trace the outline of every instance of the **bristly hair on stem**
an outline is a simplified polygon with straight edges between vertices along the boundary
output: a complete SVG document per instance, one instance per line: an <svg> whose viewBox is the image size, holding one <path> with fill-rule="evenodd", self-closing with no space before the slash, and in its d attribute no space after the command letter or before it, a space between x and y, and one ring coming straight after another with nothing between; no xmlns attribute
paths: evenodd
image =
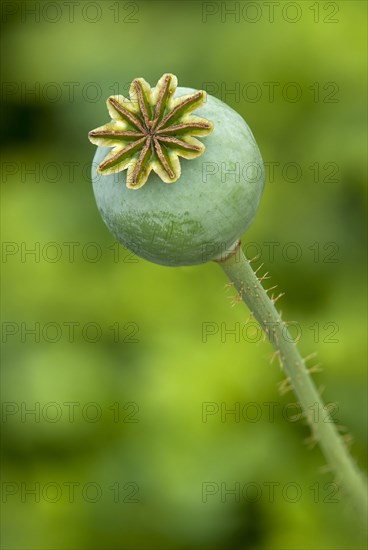
<svg viewBox="0 0 368 550"><path fill-rule="evenodd" d="M239 254L229 256L222 261L218 263L222 268L246 305L267 335L274 348L273 360L277 356L285 372L286 378L280 385L279 390L283 394L293 389L303 411L303 415L311 429L311 442L319 445L327 461L329 469L334 472L336 480L350 497L355 507L356 513L360 517L365 529L368 515L367 504L367 482L350 455L345 437L340 435L338 426L333 422L329 409L324 403L310 375L317 367L307 368L305 363L314 357L314 353L303 359L288 330L287 325L281 318L274 304L283 294L279 294L276 298L269 297L268 292L263 287L255 272L241 250ZM312 410L315 411L317 405L318 414L310 414Z"/></svg>

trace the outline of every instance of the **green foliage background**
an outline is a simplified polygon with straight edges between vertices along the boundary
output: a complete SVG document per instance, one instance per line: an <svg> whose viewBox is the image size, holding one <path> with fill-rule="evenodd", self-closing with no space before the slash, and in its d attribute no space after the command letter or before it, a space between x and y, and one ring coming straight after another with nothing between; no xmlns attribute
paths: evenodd
<svg viewBox="0 0 368 550"><path fill-rule="evenodd" d="M263 266L286 296L279 302L284 318L298 321L303 329L300 348L304 355L316 351L324 370L314 376L327 402L335 402L336 419L353 437L352 451L362 469L366 465L365 227L366 171L365 105L366 79L366 3L359 1L293 3L302 11L299 21L291 22L296 12L278 3L272 23L266 2L258 2L258 22L253 2L106 2L77 2L72 21L64 2L60 19L50 4L38 21L24 10L36 3L12 2L2 14L2 108L4 128L2 169L3 239L3 353L2 388L5 411L2 426L3 489L16 494L3 493L3 549L104 549L151 550L365 548L365 541L341 490L331 497L333 476L323 470L324 460L317 446L311 451L304 442L310 433L303 423L284 419L294 395L280 396L277 385L284 377L276 362L270 365L271 346L220 332L245 324L248 314L244 305L232 306L224 275L215 264L173 269L150 264L115 246L96 209L88 171L95 150L87 140L88 131L106 121L105 99L139 75L154 85L163 72L175 72L181 85L211 89L244 116L254 133L266 163L276 163L273 181L268 180L257 218L243 240L243 247L254 254L261 245ZM215 414L202 421L202 403L216 403L221 408L248 407L248 417ZM62 337L52 344L53 328L39 342L23 331L37 323L62 327ZM219 332L202 341L203 322L218 324ZM86 322L100 325L102 337L93 344L93 327L82 337ZM303 173L294 183L292 170L282 173L286 163L297 163ZM202 502L202 483L210 483L219 491ZM302 257L294 261L288 243L297 243ZM39 483L41 499L22 493ZM102 418L94 422L95 405L81 413L87 403L98 404ZM20 412L40 405L40 419ZM267 82L277 82L274 100L269 100ZM291 82L297 83L303 95L294 102ZM65 323L78 322L72 343ZM76 402L74 422L69 420L67 403ZM274 420L268 416L267 402L276 403ZM273 259L264 243L278 242ZM68 499L68 483L76 483L74 499ZM238 497L220 492L239 485ZM296 483L302 493L296 503L291 486ZM267 483L275 483L275 498L270 500ZM65 243L77 243L73 260ZM256 83L262 95L253 101L255 90L248 83ZM38 245L40 257L23 252ZM251 421L256 407L262 411L259 421ZM121 327L118 343L110 326ZM126 502L137 486L136 502ZM56 250L62 250L61 258L51 262ZM102 257L92 262L97 245ZM102 497L93 503L96 485ZM245 96L230 93L237 85ZM225 13L230 5L240 17ZM93 101L97 87L102 89L101 97ZM60 407L62 418L50 421ZM42 93L24 93L39 86ZM81 489L92 482L87 496ZM332 322L337 334L330 338ZM319 174L310 169L318 162Z"/></svg>

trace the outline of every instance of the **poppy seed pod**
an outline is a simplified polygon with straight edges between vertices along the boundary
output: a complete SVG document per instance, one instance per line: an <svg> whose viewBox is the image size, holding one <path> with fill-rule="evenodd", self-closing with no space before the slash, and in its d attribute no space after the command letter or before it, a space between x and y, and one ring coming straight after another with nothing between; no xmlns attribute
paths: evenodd
<svg viewBox="0 0 368 550"><path fill-rule="evenodd" d="M241 116L226 104L204 92L176 86L176 78L169 74L163 76L153 90L143 79L133 80L129 101L122 96L111 96L107 102L112 121L89 133L89 139L98 146L93 162L92 173L93 188L98 208L104 221L116 240L139 256L155 263L171 266L192 265L223 258L235 247L241 236L254 219L264 186L265 173L261 155L251 131Z"/></svg>
<svg viewBox="0 0 368 550"><path fill-rule="evenodd" d="M311 373L316 367L307 368L306 363L311 356L301 357L295 341L274 305L283 294L268 296L276 286L266 289L262 285L268 274L258 277L259 266L255 272L238 245L240 237L254 219L263 189L265 176L262 158L251 131L240 115L224 103L202 91L177 87L176 76L165 73L153 90L142 77L133 81L129 91L130 99L114 95L107 100L111 121L89 133L89 140L98 146L92 168L93 186L97 204L104 222L117 240L139 256L156 263L170 266L191 265L216 260L237 292L236 302L243 300L271 343L286 376L281 388L293 389L305 417L311 428L313 441L319 443L329 465L354 503L357 512L366 526L367 510L367 483L350 455L345 442L331 419L329 407L324 404L312 380ZM318 410L318 419L309 413Z"/></svg>

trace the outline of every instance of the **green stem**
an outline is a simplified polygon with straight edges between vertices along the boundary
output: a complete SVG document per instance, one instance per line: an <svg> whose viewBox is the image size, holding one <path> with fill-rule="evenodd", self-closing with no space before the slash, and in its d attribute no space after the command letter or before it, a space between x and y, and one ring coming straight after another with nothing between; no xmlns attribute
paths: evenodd
<svg viewBox="0 0 368 550"><path fill-rule="evenodd" d="M254 317L263 329L278 355L290 383L300 403L306 418L312 430L313 437L319 444L330 466L335 473L337 480L350 495L357 512L366 523L367 515L367 499L366 482L349 453L330 416L328 407L325 406L316 388L301 356L287 328L287 324L282 320L274 305L274 301L270 298L258 279L249 262L240 248L234 253L219 263L225 272Z"/></svg>

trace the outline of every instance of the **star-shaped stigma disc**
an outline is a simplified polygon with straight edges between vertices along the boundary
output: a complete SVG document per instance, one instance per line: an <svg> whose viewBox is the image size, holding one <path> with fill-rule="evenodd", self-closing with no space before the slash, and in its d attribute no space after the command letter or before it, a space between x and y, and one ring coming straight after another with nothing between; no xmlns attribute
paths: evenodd
<svg viewBox="0 0 368 550"><path fill-rule="evenodd" d="M200 156L205 150L205 146L193 136L206 136L212 131L213 125L211 121L189 114L206 102L206 92L200 91L173 99L177 84L177 78L171 74L164 74L153 90L143 78L136 78L129 87L130 100L121 95L108 97L107 105L112 121L90 132L88 137L92 143L99 146L112 147L112 149L98 166L97 171L103 175L115 173L127 169L126 186L136 190L145 184L152 169L165 183L172 183L179 179L181 172L179 157L190 159Z"/></svg>

